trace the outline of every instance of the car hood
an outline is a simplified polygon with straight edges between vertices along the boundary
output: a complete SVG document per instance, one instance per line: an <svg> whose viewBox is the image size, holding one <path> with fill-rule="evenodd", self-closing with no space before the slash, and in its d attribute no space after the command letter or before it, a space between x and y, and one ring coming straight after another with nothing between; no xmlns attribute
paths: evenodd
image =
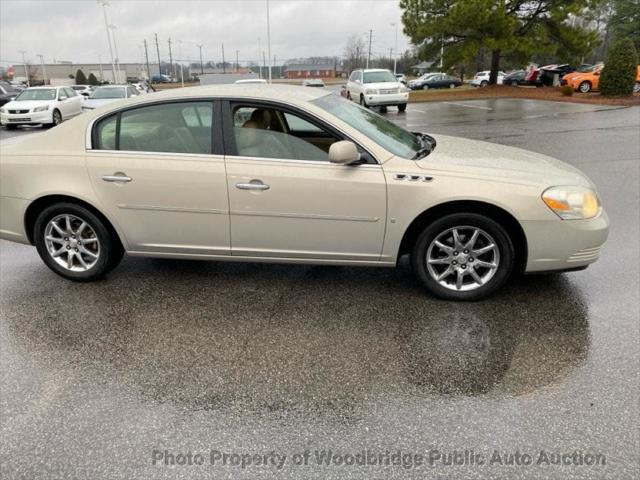
<svg viewBox="0 0 640 480"><path fill-rule="evenodd" d="M366 89L387 89L398 88L402 87L401 83L399 82L380 82L376 83L369 83L363 84L363 88Z"/></svg>
<svg viewBox="0 0 640 480"><path fill-rule="evenodd" d="M31 101L12 101L5 104L2 108L13 109L21 109L19 110L28 109L30 110L36 107L47 105L50 105L52 101L40 100L35 100Z"/></svg>
<svg viewBox="0 0 640 480"><path fill-rule="evenodd" d="M539 185L544 187L552 185L578 185L596 189L594 185L588 177L575 167L551 157L522 149L495 144L487 142L440 135L433 135L437 142L435 150L426 157L416 162L419 167L433 172L445 170L454 174L511 183L519 183L525 185Z"/></svg>
<svg viewBox="0 0 640 480"><path fill-rule="evenodd" d="M96 108L100 107L104 105L118 101L124 99L120 98L97 99L95 99L88 98L83 102L83 107Z"/></svg>

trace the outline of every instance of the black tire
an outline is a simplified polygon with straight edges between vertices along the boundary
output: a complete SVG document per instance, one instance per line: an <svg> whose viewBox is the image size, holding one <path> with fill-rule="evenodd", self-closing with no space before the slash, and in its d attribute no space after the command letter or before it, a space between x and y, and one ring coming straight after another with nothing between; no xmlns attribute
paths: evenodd
<svg viewBox="0 0 640 480"><path fill-rule="evenodd" d="M346 97L348 100L352 100L352 98L349 91L347 91L346 96Z"/></svg>
<svg viewBox="0 0 640 480"><path fill-rule="evenodd" d="M360 97L359 101L360 105L366 108L370 108L369 107L367 104L363 94L361 94Z"/></svg>
<svg viewBox="0 0 640 480"><path fill-rule="evenodd" d="M640 93L640 82L636 82L634 85L633 92L634 93Z"/></svg>
<svg viewBox="0 0 640 480"><path fill-rule="evenodd" d="M583 93L587 93L590 92L592 87L590 82L586 81L584 81L580 83L578 87L579 92Z"/></svg>
<svg viewBox="0 0 640 480"><path fill-rule="evenodd" d="M55 109L52 113L52 123L43 125L44 126L48 128L51 128L56 126L62 123L62 116L59 110Z"/></svg>
<svg viewBox="0 0 640 480"><path fill-rule="evenodd" d="M407 107L407 104L405 103L403 104L399 104L398 107L398 111L401 112L405 112Z"/></svg>
<svg viewBox="0 0 640 480"><path fill-rule="evenodd" d="M5 125L4 125L6 129L10 130L14 130L19 126L16 124L7 124Z"/></svg>
<svg viewBox="0 0 640 480"><path fill-rule="evenodd" d="M72 203L58 203L44 209L37 217L34 228L33 236L37 250L41 258L48 267L59 275L70 280L82 282L87 282L99 279L118 265L124 254L124 250L118 238L105 222L85 207ZM73 271L62 266L56 262L49 251L45 241L45 233L48 222L61 215L70 215L87 223L93 231L99 242L99 251L97 260L88 270L80 271Z"/></svg>
<svg viewBox="0 0 640 480"><path fill-rule="evenodd" d="M488 81L484 80L482 82L481 80L480 86L482 87L486 87L488 85Z"/></svg>
<svg viewBox="0 0 640 480"><path fill-rule="evenodd" d="M450 89L453 89L457 86L453 83L451 83L449 86Z"/></svg>
<svg viewBox="0 0 640 480"><path fill-rule="evenodd" d="M421 89L424 90L428 90L429 88L429 86L425 84L426 85L422 85Z"/></svg>
<svg viewBox="0 0 640 480"><path fill-rule="evenodd" d="M515 262L515 254L513 244L509 236L503 227L495 221L482 215L474 213L457 213L448 215L429 224L419 236L413 248L411 259L413 269L418 278L429 292L440 298L447 300L470 301L478 300L489 296L502 286L512 273ZM497 247L500 256L497 269L491 278L483 285L472 290L453 290L441 285L436 279L432 277L427 268L426 256L429 246L441 234L454 227L473 227L478 228L490 235Z"/></svg>

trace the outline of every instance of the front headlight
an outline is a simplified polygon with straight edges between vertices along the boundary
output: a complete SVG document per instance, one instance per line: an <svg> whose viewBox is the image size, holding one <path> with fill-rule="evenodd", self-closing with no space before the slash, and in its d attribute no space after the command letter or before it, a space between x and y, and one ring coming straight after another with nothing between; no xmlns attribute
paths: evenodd
<svg viewBox="0 0 640 480"><path fill-rule="evenodd" d="M583 219L587 219L595 217L600 212L600 204L597 194L592 190L588 188L577 186L558 186L549 188L543 192L542 198L546 205L559 216L562 220Z"/></svg>
<svg viewBox="0 0 640 480"><path fill-rule="evenodd" d="M47 111L49 109L49 105L45 105L43 106L35 107L33 111L34 113L37 112Z"/></svg>
<svg viewBox="0 0 640 480"><path fill-rule="evenodd" d="M377 90L373 89L366 89L364 94L371 95L377 94Z"/></svg>

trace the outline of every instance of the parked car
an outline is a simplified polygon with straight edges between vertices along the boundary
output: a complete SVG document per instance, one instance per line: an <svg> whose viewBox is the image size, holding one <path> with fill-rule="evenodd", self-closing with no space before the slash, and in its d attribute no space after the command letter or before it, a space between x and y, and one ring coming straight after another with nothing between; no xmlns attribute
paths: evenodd
<svg viewBox="0 0 640 480"><path fill-rule="evenodd" d="M389 70L381 69L357 69L352 72L347 83L347 98L359 103L364 107L375 106L383 107L390 106L397 106L400 112L405 112L409 95L405 90L403 86Z"/></svg>
<svg viewBox="0 0 640 480"><path fill-rule="evenodd" d="M0 106L1 106L13 100L20 92L16 90L8 82L0 81Z"/></svg>
<svg viewBox="0 0 640 480"><path fill-rule="evenodd" d="M141 94L133 85L104 85L94 89L82 106L82 111L89 111L115 101L122 99L135 97Z"/></svg>
<svg viewBox="0 0 640 480"><path fill-rule="evenodd" d="M395 76L398 81L404 85L408 84L407 83L407 79L406 75L401 73L399 73L395 74Z"/></svg>
<svg viewBox="0 0 640 480"><path fill-rule="evenodd" d="M490 71L482 71L478 72L470 82L472 86L480 87L484 87L488 85L490 76ZM502 84L504 79L505 73L499 70L497 80L497 84Z"/></svg>
<svg viewBox="0 0 640 480"><path fill-rule="evenodd" d="M19 81L13 80L12 80L8 82L14 89L14 90L21 91L27 88L27 85L24 83Z"/></svg>
<svg viewBox="0 0 640 480"><path fill-rule="evenodd" d="M527 85L528 83L526 77L527 72L524 70L518 70L508 74L503 77L503 84L506 85L516 86L521 85Z"/></svg>
<svg viewBox="0 0 640 480"><path fill-rule="evenodd" d="M318 78L319 79L307 79L303 80L302 85L302 86L313 87L325 87L325 83L322 79Z"/></svg>
<svg viewBox="0 0 640 480"><path fill-rule="evenodd" d="M420 89L424 90L428 89L443 88L453 88L461 86L463 84L459 78L450 75L444 74L434 74L428 76L420 81L416 81L411 88L416 90Z"/></svg>
<svg viewBox="0 0 640 480"><path fill-rule="evenodd" d="M155 74L151 76L151 81L155 83L170 83L172 78L168 76L163 74Z"/></svg>
<svg viewBox="0 0 640 480"><path fill-rule="evenodd" d="M49 132L4 146L0 154L0 239L35 245L44 263L56 273L74 281L96 280L115 268L124 253L148 257L387 267L394 267L401 256L410 255L413 269L427 290L445 299L479 300L500 288L515 273L582 269L597 260L608 233L608 221L593 183L574 167L541 154L475 140L410 132L377 114L326 90L281 85L257 86L214 85L160 92L90 112Z"/></svg>
<svg viewBox="0 0 640 480"><path fill-rule="evenodd" d="M599 90L599 79L604 65L600 64L593 67L590 71L584 72L573 72L566 75L562 78L562 83L571 86L573 89L582 93L586 93ZM636 78L633 90L634 93L640 93L640 65L637 65Z"/></svg>
<svg viewBox="0 0 640 480"><path fill-rule="evenodd" d="M422 89L422 84L425 80L431 76L435 75L444 74L440 72L435 72L433 73L426 73L415 79L408 81L407 86L409 89L414 90L418 90Z"/></svg>
<svg viewBox="0 0 640 480"><path fill-rule="evenodd" d="M94 89L96 87L89 85L71 85L71 88L84 97L88 97Z"/></svg>
<svg viewBox="0 0 640 480"><path fill-rule="evenodd" d="M258 78L248 78L246 79L240 79L235 81L234 83L237 84L267 84L267 83L266 79Z"/></svg>
<svg viewBox="0 0 640 480"><path fill-rule="evenodd" d="M535 82L543 86L553 86L554 82L554 78L557 76L559 82L566 74L576 71L576 69L568 64L563 64L561 65L548 65L541 68Z"/></svg>
<svg viewBox="0 0 640 480"><path fill-rule="evenodd" d="M54 126L81 113L82 98L72 88L63 86L55 87L31 87L24 90L17 95L15 99L0 107L0 123L10 130L20 125L33 125Z"/></svg>

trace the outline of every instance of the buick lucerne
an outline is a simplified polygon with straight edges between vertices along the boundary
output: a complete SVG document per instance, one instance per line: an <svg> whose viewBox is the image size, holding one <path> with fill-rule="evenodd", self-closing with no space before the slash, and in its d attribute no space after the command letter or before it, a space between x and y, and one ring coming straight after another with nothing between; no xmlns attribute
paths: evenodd
<svg viewBox="0 0 640 480"><path fill-rule="evenodd" d="M401 256L410 255L413 270L429 292L444 299L477 300L497 290L513 273L579 270L596 261L608 234L608 221L593 183L576 168L545 155L479 141L407 131L379 115L326 90L280 85L225 85L178 89L111 103L23 141L1 147L0 238L35 246L44 263L56 273L71 280L86 281L100 278L116 267L124 254L150 257L362 266L395 266Z"/></svg>

